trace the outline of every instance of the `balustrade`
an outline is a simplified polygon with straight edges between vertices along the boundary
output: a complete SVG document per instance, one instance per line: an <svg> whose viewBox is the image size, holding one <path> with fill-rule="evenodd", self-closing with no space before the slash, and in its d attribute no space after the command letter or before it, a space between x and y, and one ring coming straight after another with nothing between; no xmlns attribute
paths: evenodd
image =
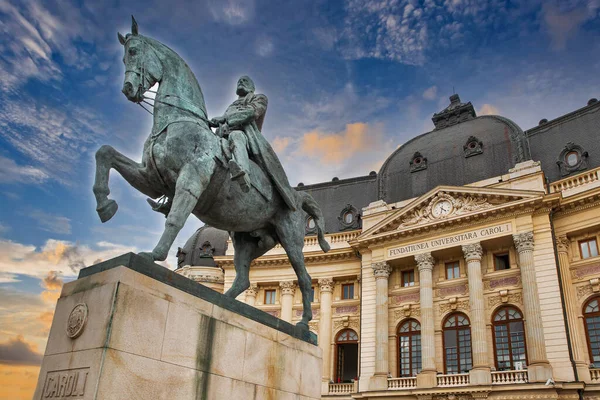
<svg viewBox="0 0 600 400"><path fill-rule="evenodd" d="M528 383L528 375L526 370L511 370L509 371L495 371L491 372L492 384L496 385L509 384Z"/></svg>
<svg viewBox="0 0 600 400"><path fill-rule="evenodd" d="M588 185L596 181L600 180L600 168L597 168L590 171L587 171L568 178L562 179L551 184L550 187L552 193L559 192L569 191L581 186Z"/></svg>
<svg viewBox="0 0 600 400"><path fill-rule="evenodd" d="M388 378L388 390L395 390L412 389L416 388L416 377L403 377L399 378Z"/></svg>
<svg viewBox="0 0 600 400"><path fill-rule="evenodd" d="M600 369L594 369L590 368L591 381L594 383L596 383L600 382Z"/></svg>
<svg viewBox="0 0 600 400"><path fill-rule="evenodd" d="M358 381L351 383L330 383L329 386L329 394L341 394L356 393L357 391L357 385Z"/></svg>
<svg viewBox="0 0 600 400"><path fill-rule="evenodd" d="M457 374L437 375L437 387L445 387L464 386L469 385L470 380L469 377L469 373L463 374Z"/></svg>

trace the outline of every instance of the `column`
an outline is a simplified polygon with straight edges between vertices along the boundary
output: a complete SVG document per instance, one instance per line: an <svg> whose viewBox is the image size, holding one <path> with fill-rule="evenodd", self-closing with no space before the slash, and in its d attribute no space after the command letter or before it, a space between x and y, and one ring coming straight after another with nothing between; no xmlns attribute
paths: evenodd
<svg viewBox="0 0 600 400"><path fill-rule="evenodd" d="M421 325L422 372L417 375L417 388L430 388L437 385L435 358L435 342L434 319L433 305L432 276L432 272L435 261L431 253L423 253L415 256L415 260L419 271L420 289Z"/></svg>
<svg viewBox="0 0 600 400"><path fill-rule="evenodd" d="M392 269L386 261L372 263L376 286L376 325L375 348L375 372L370 381L369 390L387 390L387 376L389 371L388 356L388 280Z"/></svg>
<svg viewBox="0 0 600 400"><path fill-rule="evenodd" d="M329 381L333 378L330 376L331 354L331 340L332 322L331 318L332 314L332 302L333 280L332 278L323 278L318 280L320 295L319 331L319 336L318 341L323 353L323 358L322 393L329 393Z"/></svg>
<svg viewBox="0 0 600 400"><path fill-rule="evenodd" d="M529 382L545 382L552 377L552 369L547 359L543 328L540 308L539 303L539 295L537 285L535 268L533 258L534 240L533 231L512 235L518 255L519 267L521 271L523 292L523 297L525 316L525 328L527 341L528 361L528 376Z"/></svg>
<svg viewBox="0 0 600 400"><path fill-rule="evenodd" d="M292 319L293 304L293 300L296 286L293 281L284 281L280 282L281 304L281 319L287 322L291 323Z"/></svg>
<svg viewBox="0 0 600 400"><path fill-rule="evenodd" d="M256 301L256 297L258 293L258 285L255 283L250 285L250 287L246 290L245 299L245 303L249 305L254 306Z"/></svg>
<svg viewBox="0 0 600 400"><path fill-rule="evenodd" d="M569 247L570 243L569 239L565 236L560 236L556 238L556 244L558 252L559 263L559 267L563 289L569 332L575 366L579 380L587 383L591 383L591 379L588 364L586 361L587 344L584 340L580 327L580 323L578 319L580 311L577 301L575 290L573 286L570 271Z"/></svg>
<svg viewBox="0 0 600 400"><path fill-rule="evenodd" d="M483 251L480 243L476 243L461 246L467 264L469 292L469 299L471 319L471 334L473 365L473 369L469 372L470 378L470 383L475 385L481 384L491 385L491 372L488 355L486 332L486 321L484 303L482 274L481 269L481 262Z"/></svg>

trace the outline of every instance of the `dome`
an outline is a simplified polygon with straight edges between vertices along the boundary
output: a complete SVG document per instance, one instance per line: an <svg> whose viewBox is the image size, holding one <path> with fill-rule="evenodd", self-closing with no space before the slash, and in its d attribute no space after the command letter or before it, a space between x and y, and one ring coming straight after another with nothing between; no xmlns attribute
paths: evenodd
<svg viewBox="0 0 600 400"><path fill-rule="evenodd" d="M195 232L187 241L183 248L178 248L177 257L177 267L180 268L187 265L196 266L204 266L217 267L212 256L224 256L227 249L227 241L229 237L228 232L217 229L208 225L204 225Z"/></svg>
<svg viewBox="0 0 600 400"><path fill-rule="evenodd" d="M416 137L399 147L384 163L378 175L378 197L389 203L417 197L440 185L461 186L504 174L517 163L530 159L529 150L523 131L513 122L503 117L490 115L477 117L471 102L462 104L458 95L452 95L450 106L433 116L434 130Z"/></svg>

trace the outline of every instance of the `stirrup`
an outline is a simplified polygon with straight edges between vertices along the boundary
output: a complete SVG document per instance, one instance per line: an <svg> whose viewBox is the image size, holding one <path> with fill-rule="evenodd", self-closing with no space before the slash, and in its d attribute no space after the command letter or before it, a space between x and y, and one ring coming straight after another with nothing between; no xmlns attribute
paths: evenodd
<svg viewBox="0 0 600 400"><path fill-rule="evenodd" d="M167 216L170 211L171 207L171 205L166 196L164 196L160 198L158 202L155 201L149 198L146 199L148 204L151 206L152 210L161 213L165 215L165 217Z"/></svg>
<svg viewBox="0 0 600 400"><path fill-rule="evenodd" d="M249 192L250 186L249 180L246 172L240 168L238 164L235 160L231 159L228 164L231 174L231 180L238 182L240 186L242 191L245 193Z"/></svg>

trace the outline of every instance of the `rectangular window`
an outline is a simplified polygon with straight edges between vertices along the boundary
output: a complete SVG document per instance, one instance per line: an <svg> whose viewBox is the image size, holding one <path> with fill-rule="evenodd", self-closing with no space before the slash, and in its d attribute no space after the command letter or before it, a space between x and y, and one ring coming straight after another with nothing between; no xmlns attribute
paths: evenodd
<svg viewBox="0 0 600 400"><path fill-rule="evenodd" d="M459 261L454 261L456 262L450 262L445 264L446 274L446 279L450 280L451 279L455 279L460 277Z"/></svg>
<svg viewBox="0 0 600 400"><path fill-rule="evenodd" d="M591 238L593 239L589 239L581 241L579 243L581 258L584 259L598 256L599 255L597 242L595 238Z"/></svg>
<svg viewBox="0 0 600 400"><path fill-rule="evenodd" d="M510 269L510 263L509 254L507 253L503 253L501 254L494 254L494 270L497 270L495 271Z"/></svg>
<svg viewBox="0 0 600 400"><path fill-rule="evenodd" d="M402 271L402 285L403 287L407 287L414 286L415 284L415 279L414 270L410 270L406 271Z"/></svg>
<svg viewBox="0 0 600 400"><path fill-rule="evenodd" d="M272 290L265 290L265 297L264 304L275 304L275 300L276 290L274 289L270 289Z"/></svg>
<svg viewBox="0 0 600 400"><path fill-rule="evenodd" d="M310 296L310 301L311 303L314 302L315 294L315 290L314 286L311 287Z"/></svg>
<svg viewBox="0 0 600 400"><path fill-rule="evenodd" d="M342 287L342 299L353 299L354 297L354 284L350 283L352 284L343 284Z"/></svg>

